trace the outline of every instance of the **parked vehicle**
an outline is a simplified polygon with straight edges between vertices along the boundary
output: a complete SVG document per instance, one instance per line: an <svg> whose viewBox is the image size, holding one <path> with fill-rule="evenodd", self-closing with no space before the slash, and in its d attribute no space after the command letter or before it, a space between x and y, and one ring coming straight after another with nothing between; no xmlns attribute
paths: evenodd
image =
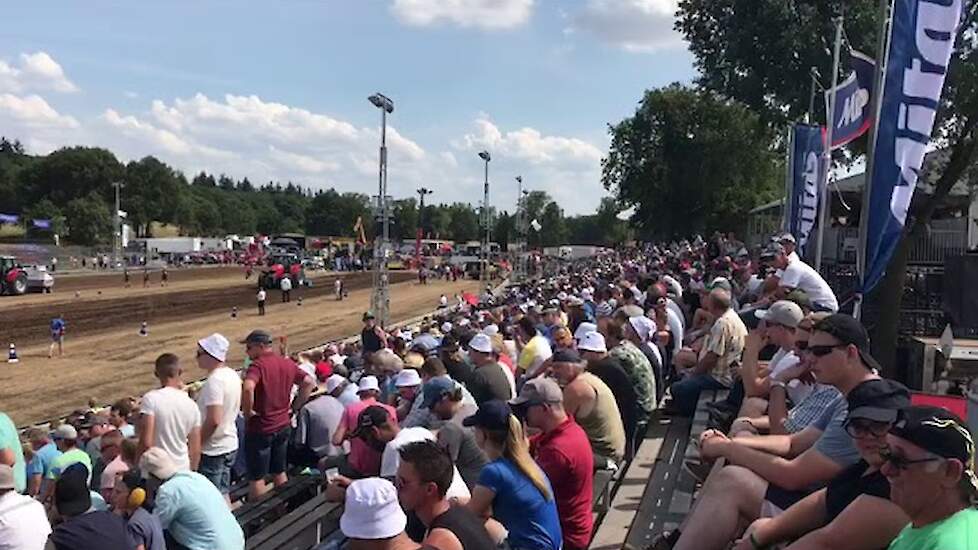
<svg viewBox="0 0 978 550"><path fill-rule="evenodd" d="M28 274L17 262L13 256L0 256L0 294L22 295L28 291Z"/></svg>

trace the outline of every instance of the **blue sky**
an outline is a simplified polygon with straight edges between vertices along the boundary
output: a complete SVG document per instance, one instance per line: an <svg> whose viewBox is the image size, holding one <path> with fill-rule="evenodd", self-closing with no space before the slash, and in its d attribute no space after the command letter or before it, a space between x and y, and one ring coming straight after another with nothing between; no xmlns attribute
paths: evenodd
<svg viewBox="0 0 978 550"><path fill-rule="evenodd" d="M514 176L521 173L528 188L547 190L571 213L591 212L602 194L599 163L607 148L606 125L632 113L644 89L694 78L692 59L680 37L671 30L676 0L373 0L189 1L143 2L94 0L86 2L20 2L7 4L0 25L0 133L20 139L37 154L74 143L110 147L123 161L153 154L191 175L202 169L263 182L272 179L375 194L379 112L365 98L378 90L395 100L395 111L390 118L390 192L400 198L422 185L436 190L429 200L477 202L481 195L481 164L475 152L487 147L494 155L490 168L494 206L511 211L516 195Z"/></svg>

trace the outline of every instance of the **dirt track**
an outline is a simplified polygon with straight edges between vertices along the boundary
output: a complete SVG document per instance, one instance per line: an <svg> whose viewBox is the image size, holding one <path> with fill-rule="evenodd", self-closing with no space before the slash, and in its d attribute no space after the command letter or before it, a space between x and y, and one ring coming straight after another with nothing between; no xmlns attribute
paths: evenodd
<svg viewBox="0 0 978 550"><path fill-rule="evenodd" d="M72 291L40 296L0 299L3 322L0 338L6 343L9 334L23 337L17 340L21 363L10 365L0 362L0 408L21 425L42 421L83 406L92 397L102 404L127 395L138 395L153 386L152 361L162 352L176 352L183 360L186 382L200 378L193 357L196 339L218 330L234 342L254 328L263 327L278 335L287 335L291 349L308 347L355 334L361 328L360 315L369 305L370 273L348 274L349 299L337 303L332 297L333 274L316 277L313 287L293 292L293 303L281 305L279 292L269 292L267 316L259 318L254 306L254 281L244 281L240 269L201 269L199 278L189 271L186 280L171 275L169 288L158 287L141 289L141 273L133 288L121 289L121 277L96 276L79 278L79 285L88 285L77 299ZM474 291L478 285L475 281L435 282L424 287L416 284L411 273L393 273L391 291L392 320L396 322L435 308L440 294L452 295L463 290ZM47 325L52 315L63 312L69 324L65 358L47 359ZM228 361L233 367L242 364L243 348L233 343ZM144 316L149 323L149 337L140 337L137 333ZM239 306L238 319L230 319L231 306ZM91 279L105 280L105 286L93 285ZM303 306L297 306L297 296L303 296ZM65 277L58 284L72 279Z"/></svg>

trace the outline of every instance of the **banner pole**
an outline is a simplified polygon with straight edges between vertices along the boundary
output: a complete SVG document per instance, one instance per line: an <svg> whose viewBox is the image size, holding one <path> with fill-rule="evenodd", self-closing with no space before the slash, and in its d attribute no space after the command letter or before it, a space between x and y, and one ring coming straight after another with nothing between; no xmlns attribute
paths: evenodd
<svg viewBox="0 0 978 550"><path fill-rule="evenodd" d="M828 110L826 118L826 140L823 163L822 179L819 189L819 223L816 246L815 270L821 271L825 230L828 222L831 208L828 192L828 179L831 166L833 133L835 124L835 114L838 79L844 18L842 15L834 19L836 26L832 75L832 82L830 90Z"/></svg>
<svg viewBox="0 0 978 550"><path fill-rule="evenodd" d="M787 142L785 173L785 189L784 202L782 210L782 232L792 232L791 219L793 213L792 208L793 174L794 138L793 125L788 123L787 128L788 137Z"/></svg>
<svg viewBox="0 0 978 550"><path fill-rule="evenodd" d="M854 309L854 315L857 320L861 318L864 298L862 294L869 254L867 249L869 213L872 190L871 182L875 163L875 152L883 93L883 89L891 28L892 0L880 0L879 12L881 17L880 28L877 42L876 65L870 111L873 118L868 137L867 157L861 201L857 253L857 298Z"/></svg>

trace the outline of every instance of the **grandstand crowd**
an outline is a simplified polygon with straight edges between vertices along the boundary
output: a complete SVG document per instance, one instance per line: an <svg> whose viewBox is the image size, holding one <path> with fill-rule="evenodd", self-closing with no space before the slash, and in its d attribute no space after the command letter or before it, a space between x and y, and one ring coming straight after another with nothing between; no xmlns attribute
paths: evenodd
<svg viewBox="0 0 978 550"><path fill-rule="evenodd" d="M137 399L123 399L105 410L81 410L59 426L18 433L7 416L0 414L0 549L244 549L245 536L233 514L232 488L239 479L248 481L248 500L258 500L298 472L319 474L326 497L344 505L339 527L350 549L579 550L589 546L594 530L592 507L596 471L618 472L629 463L652 420L695 414L702 390L725 389L727 398L708 407L711 426L698 440L699 458L683 467L704 484L680 528L658 534L650 548L708 549L815 548L967 550L978 547L978 489L973 438L964 422L945 409L911 405L910 391L897 381L882 378L863 325L843 312L830 285L795 253L794 237L782 233L753 255L731 235L625 249L564 265L525 284L516 284L449 307L444 303L417 327L384 330L368 312L358 341L290 355L268 331L256 330L234 345L219 333L200 338L193 363L167 352L152 365L160 385ZM231 345L242 347L248 358L240 371L225 363ZM187 381L207 377L188 393Z"/></svg>

